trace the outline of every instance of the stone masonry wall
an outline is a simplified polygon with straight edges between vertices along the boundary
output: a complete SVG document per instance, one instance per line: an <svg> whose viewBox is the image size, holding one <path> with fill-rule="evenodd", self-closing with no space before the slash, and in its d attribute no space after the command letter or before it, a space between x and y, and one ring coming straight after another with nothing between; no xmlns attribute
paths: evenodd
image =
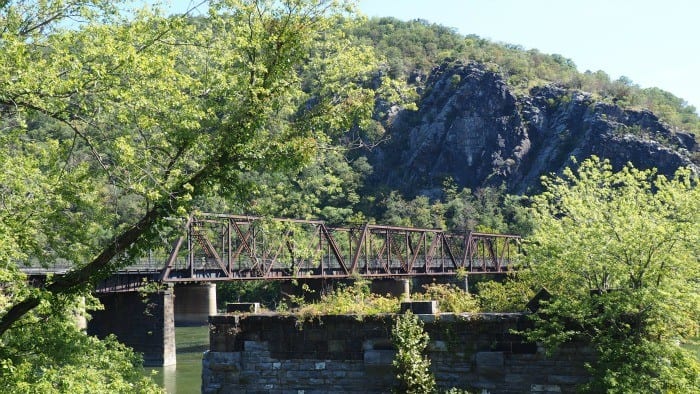
<svg viewBox="0 0 700 394"><path fill-rule="evenodd" d="M202 393L388 393L396 383L392 363L395 353L391 340L391 330L395 315L371 316L324 316L301 322L296 316L259 315L222 315L210 317L210 349L203 358ZM593 356L584 346L570 345L549 358L536 345L525 343L522 338L511 333L512 329L523 328L527 321L522 314L441 314L437 315L420 315L431 340L428 354L440 389L459 387L482 393L557 393L575 392L575 386L586 381L587 376L582 364Z"/></svg>

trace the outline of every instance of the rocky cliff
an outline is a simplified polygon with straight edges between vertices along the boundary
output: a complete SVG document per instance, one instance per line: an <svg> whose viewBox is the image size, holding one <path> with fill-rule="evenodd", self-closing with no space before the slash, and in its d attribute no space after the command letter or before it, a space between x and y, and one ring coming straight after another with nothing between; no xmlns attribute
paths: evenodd
<svg viewBox="0 0 700 394"><path fill-rule="evenodd" d="M407 196L423 195L437 196L445 179L451 177L459 187L505 186L510 193L522 193L538 190L541 175L559 171L571 164L571 157L583 159L593 155L610 159L616 169L629 162L639 168L657 168L661 173L671 175L679 166L692 166L697 172L699 167L690 160L692 156L698 157L698 145L693 135L679 130L672 130L649 111L624 110L616 105L594 100L592 94L550 86L533 88L528 94L517 95L509 88L501 75L478 63L461 64L441 65L432 71L423 88L418 111L401 111L391 120L388 129L389 141L374 152L370 159L374 166L376 181L403 192Z"/></svg>

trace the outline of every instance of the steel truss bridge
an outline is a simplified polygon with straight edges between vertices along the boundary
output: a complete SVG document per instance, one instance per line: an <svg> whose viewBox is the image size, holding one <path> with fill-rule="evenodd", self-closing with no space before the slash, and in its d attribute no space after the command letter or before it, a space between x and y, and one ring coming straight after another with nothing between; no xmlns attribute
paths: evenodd
<svg viewBox="0 0 700 394"><path fill-rule="evenodd" d="M471 232L452 234L439 230L367 224L355 227L328 227L323 221L273 218L220 214L198 214L190 216L185 225L186 232L175 242L159 278L163 282L197 282L265 279L274 280L312 278L327 279L357 277L379 278L487 273L501 273L512 270L511 259L519 252L520 236Z"/></svg>

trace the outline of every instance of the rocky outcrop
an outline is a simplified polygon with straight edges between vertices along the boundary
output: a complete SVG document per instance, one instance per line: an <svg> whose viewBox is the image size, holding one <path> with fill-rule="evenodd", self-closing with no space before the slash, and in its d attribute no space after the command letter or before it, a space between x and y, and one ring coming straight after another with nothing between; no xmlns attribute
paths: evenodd
<svg viewBox="0 0 700 394"><path fill-rule="evenodd" d="M541 175L560 171L571 163L571 156L580 160L594 155L609 159L617 169L629 162L639 168L657 168L660 173L672 175L679 166L691 166L697 171L698 167L690 161L690 153L699 150L693 135L670 129L649 111L625 110L615 105L595 101L590 94L551 86L533 88L527 95L516 96L499 74L478 63L459 64L443 65L434 70L427 81L417 112L401 111L388 128L390 140L371 155L376 181L402 191L407 196L423 195L437 196L445 179L452 178L457 185L472 188L504 185L512 194L538 190Z"/></svg>

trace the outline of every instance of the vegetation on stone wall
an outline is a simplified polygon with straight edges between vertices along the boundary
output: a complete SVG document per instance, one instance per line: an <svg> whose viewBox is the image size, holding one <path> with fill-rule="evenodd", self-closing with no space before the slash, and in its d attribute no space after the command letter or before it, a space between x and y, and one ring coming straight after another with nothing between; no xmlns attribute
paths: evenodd
<svg viewBox="0 0 700 394"><path fill-rule="evenodd" d="M422 292L416 292L412 294L412 299L419 300L433 300L438 301L438 310L442 313L474 313L479 312L479 298L460 288L453 284L440 284L434 283L423 286Z"/></svg>
<svg viewBox="0 0 700 394"><path fill-rule="evenodd" d="M430 370L430 360L424 353L429 341L429 336L423 329L423 323L418 317L409 311L409 312L397 316L395 324L392 330L392 340L397 352L393 364L395 368L398 385L393 391L397 393L408 393L413 394L434 393L436 389L435 378Z"/></svg>
<svg viewBox="0 0 700 394"><path fill-rule="evenodd" d="M517 274L511 274L504 282L492 281L480 281L476 285L480 310L484 312L517 312L524 311L528 302L533 298L535 292L529 284L519 280Z"/></svg>
<svg viewBox="0 0 700 394"><path fill-rule="evenodd" d="M357 315L359 319L369 315L398 313L401 299L389 295L375 294L370 291L370 280L358 278L348 285L338 283L330 292L320 295L317 300L308 301L316 294L306 285L301 285L301 293L297 295L290 295L277 306L276 310L286 313L293 313L303 319L330 314L348 314ZM418 291L412 292L411 299L418 300L434 300L438 302L440 312L451 313L477 313L480 309L480 303L487 305L496 303L490 299L496 295L490 293L483 296L472 294L452 284L441 284L433 283L424 286Z"/></svg>
<svg viewBox="0 0 700 394"><path fill-rule="evenodd" d="M358 279L348 286L340 284L328 294L322 294L320 300L316 302L306 302L303 296L292 297L290 301L293 307L289 310L302 319L307 319L322 315L345 314L350 314L355 315L361 320L363 316L374 315L381 313L396 313L399 309L399 299L370 293L370 283L368 280ZM306 286L305 291L311 291Z"/></svg>

